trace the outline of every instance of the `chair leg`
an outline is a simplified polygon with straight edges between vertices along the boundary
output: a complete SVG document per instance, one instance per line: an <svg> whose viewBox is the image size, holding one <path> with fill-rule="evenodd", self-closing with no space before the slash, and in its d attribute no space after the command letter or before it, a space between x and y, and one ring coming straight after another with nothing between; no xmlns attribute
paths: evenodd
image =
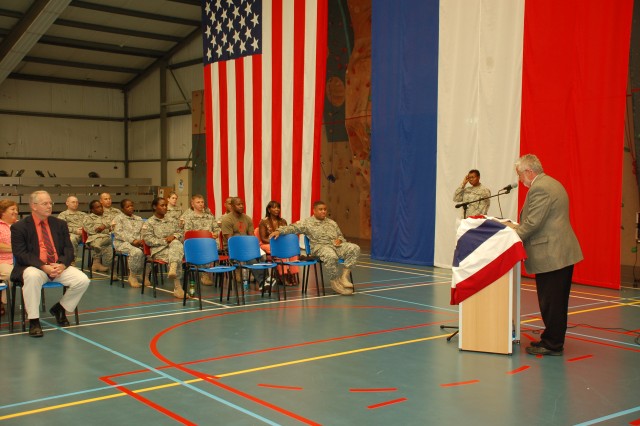
<svg viewBox="0 0 640 426"><path fill-rule="evenodd" d="M112 260L110 270L110 286L111 286L113 282L114 272L114 268L116 260L117 257L118 259L118 264L119 262L119 258L114 249L113 251Z"/></svg>
<svg viewBox="0 0 640 426"><path fill-rule="evenodd" d="M145 286L146 270L147 264L146 259L143 263L142 282L141 290L141 294L144 294Z"/></svg>

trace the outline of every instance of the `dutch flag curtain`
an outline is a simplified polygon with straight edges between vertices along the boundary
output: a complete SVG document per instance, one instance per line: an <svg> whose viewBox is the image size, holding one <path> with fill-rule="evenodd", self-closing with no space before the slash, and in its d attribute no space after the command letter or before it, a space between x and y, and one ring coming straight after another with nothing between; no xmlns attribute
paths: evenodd
<svg viewBox="0 0 640 426"><path fill-rule="evenodd" d="M462 213L454 208L453 192L469 169L480 169L482 183L495 192L517 180L513 164L520 155L533 152L540 158L546 173L561 181L570 195L571 219L586 258L573 272L576 282L615 288L619 287L620 261L620 213L625 94L633 0L372 0L372 134L371 171L372 257L376 259L451 267L455 244L456 220ZM524 187L492 201L489 215L515 219L526 195Z"/></svg>

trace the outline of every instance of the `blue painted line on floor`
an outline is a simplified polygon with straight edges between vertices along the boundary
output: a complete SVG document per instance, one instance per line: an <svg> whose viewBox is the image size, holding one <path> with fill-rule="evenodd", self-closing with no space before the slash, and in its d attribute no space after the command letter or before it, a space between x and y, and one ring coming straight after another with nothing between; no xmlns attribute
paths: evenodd
<svg viewBox="0 0 640 426"><path fill-rule="evenodd" d="M152 381L162 380L162 377L154 377L149 379L144 379L130 382L126 382L116 385L106 385L101 387L74 392L65 394L61 394L27 401L0 406L0 410L10 408L43 402L51 401L59 399L98 392L108 390L115 390L117 386L123 386L127 387L134 385Z"/></svg>
<svg viewBox="0 0 640 426"><path fill-rule="evenodd" d="M585 422L576 424L576 426L586 426L595 424L620 417L629 414L640 411L640 407L636 407L634 408L622 411L605 416L598 418Z"/></svg>
<svg viewBox="0 0 640 426"><path fill-rule="evenodd" d="M394 298L386 297L378 294L368 293L364 293L370 297L374 297L398 302L425 307L439 311L443 310L451 312L458 313L458 309L451 309L430 305L420 303L411 301Z"/></svg>
<svg viewBox="0 0 640 426"><path fill-rule="evenodd" d="M142 362L117 351L90 339L75 333L65 328L61 328L61 331L112 354L122 358L130 362L157 374L173 382L181 385L234 409L250 416L267 424L277 426L278 424L266 418L217 396L203 390L186 382Z"/></svg>

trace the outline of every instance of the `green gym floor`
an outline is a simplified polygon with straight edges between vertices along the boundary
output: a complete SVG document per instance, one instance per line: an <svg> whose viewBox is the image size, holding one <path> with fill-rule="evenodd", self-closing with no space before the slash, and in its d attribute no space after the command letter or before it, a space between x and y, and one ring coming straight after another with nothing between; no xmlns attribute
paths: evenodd
<svg viewBox="0 0 640 426"><path fill-rule="evenodd" d="M288 287L288 300L278 302L275 294L263 297L253 288L243 306L219 302L215 288L204 287L204 309L200 311L196 300L188 301L186 307L165 288L154 298L152 292L109 284L108 276L96 274L80 305L80 324L60 330L48 312L41 317L45 337L36 340L17 329L10 335L5 315L0 332L0 419L6 425L112 425L117 424L288 425L311 424L338 425L507 425L640 424L640 289L625 286L619 291L576 285L572 286L568 331L564 357L537 357L526 354L524 348L530 340L537 340L541 325L533 281L522 278L522 342L511 356L459 351L457 337L447 342L448 331L439 326L458 324L457 306L450 306L450 270L373 261L364 248L359 264L353 272L357 292L352 296L335 296L327 284L326 296L318 297L312 282L306 296L301 296L299 287ZM47 304L55 303L60 290L47 290Z"/></svg>

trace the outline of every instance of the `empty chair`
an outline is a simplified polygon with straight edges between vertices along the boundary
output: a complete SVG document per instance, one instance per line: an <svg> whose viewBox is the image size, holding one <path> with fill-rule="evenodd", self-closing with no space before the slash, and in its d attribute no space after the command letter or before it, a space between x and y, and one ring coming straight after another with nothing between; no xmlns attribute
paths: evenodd
<svg viewBox="0 0 640 426"><path fill-rule="evenodd" d="M220 288L220 303L222 301L224 286L224 278L227 277L228 282L227 301L229 301L231 291L232 283L235 289L237 300L237 304L240 304L241 297L239 292L238 285L233 273L236 269L236 266L207 266L219 262L218 248L216 242L213 238L208 237L206 238L191 238L184 241L184 251L186 264L185 271L183 306L186 304L187 284L190 278L195 280L196 284L196 291L198 295L200 311L202 308L202 301L200 277L200 273L213 273ZM243 291L242 303L244 304L244 293Z"/></svg>
<svg viewBox="0 0 640 426"><path fill-rule="evenodd" d="M271 262L260 262L261 254L260 252L259 241L255 236L233 236L228 239L228 254L230 259L238 268L247 270L255 275L255 271L270 271L270 278L272 278L271 272L277 265ZM262 293L264 294L265 288L263 285ZM269 294L273 290L270 287ZM279 287L278 290L278 300L279 298ZM285 296L286 299L286 291Z"/></svg>
<svg viewBox="0 0 640 426"><path fill-rule="evenodd" d="M317 293L320 297L320 288L317 271L318 259L292 260L287 259L300 255L300 250L299 237L295 234L285 234L278 237L270 239L270 244L272 260L278 265L277 272L283 282L284 265L293 266L299 266L303 268L302 289L302 294L306 294L309 277L309 267L314 266ZM322 292L324 296L324 281L322 284ZM286 286L285 288L285 300L286 298Z"/></svg>

